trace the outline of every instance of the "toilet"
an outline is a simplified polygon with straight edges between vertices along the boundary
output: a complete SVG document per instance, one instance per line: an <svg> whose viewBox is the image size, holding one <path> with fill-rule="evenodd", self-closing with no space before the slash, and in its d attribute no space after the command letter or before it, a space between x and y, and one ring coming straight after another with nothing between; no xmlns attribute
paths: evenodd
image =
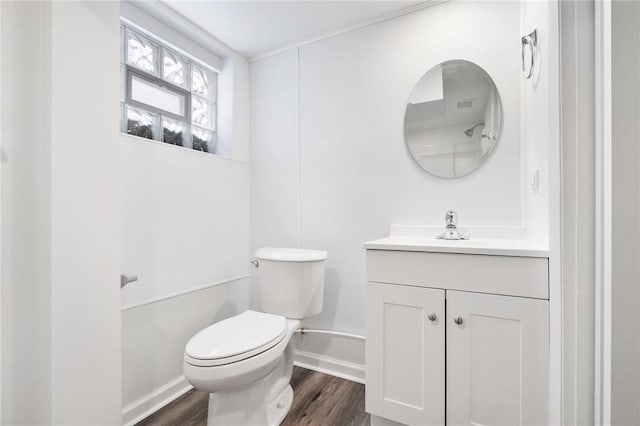
<svg viewBox="0 0 640 426"><path fill-rule="evenodd" d="M293 399L293 392L290 383L293 367L293 348L291 337L300 326L300 319L321 313L324 285L324 263L327 255L326 251L288 248L259 248L255 254L255 271L252 284L253 310L249 310L211 325L194 335L186 345L184 356L183 371L190 384L196 389L210 393L207 425L279 425L288 413Z"/></svg>

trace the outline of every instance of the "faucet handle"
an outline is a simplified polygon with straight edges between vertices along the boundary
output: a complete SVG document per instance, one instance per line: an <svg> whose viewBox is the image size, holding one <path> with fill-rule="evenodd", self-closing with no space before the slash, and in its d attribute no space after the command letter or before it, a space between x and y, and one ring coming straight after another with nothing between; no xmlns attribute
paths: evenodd
<svg viewBox="0 0 640 426"><path fill-rule="evenodd" d="M446 212L445 218L445 222L447 227L456 227L457 225L457 221L458 217L457 213L453 210L450 210Z"/></svg>

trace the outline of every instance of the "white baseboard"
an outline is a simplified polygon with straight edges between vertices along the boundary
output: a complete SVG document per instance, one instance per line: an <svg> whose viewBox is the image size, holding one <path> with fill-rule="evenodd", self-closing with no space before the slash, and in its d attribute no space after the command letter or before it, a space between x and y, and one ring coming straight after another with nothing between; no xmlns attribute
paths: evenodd
<svg viewBox="0 0 640 426"><path fill-rule="evenodd" d="M352 381L363 384L365 384L365 369L363 365L340 360L300 350L294 351L294 365L304 368Z"/></svg>
<svg viewBox="0 0 640 426"><path fill-rule="evenodd" d="M150 393L142 397L123 408L122 413L122 424L125 426L131 426L142 420L187 392L193 388L184 376L180 376Z"/></svg>
<svg viewBox="0 0 640 426"><path fill-rule="evenodd" d="M370 426L406 426L405 424L401 423L388 419L374 415L370 415Z"/></svg>

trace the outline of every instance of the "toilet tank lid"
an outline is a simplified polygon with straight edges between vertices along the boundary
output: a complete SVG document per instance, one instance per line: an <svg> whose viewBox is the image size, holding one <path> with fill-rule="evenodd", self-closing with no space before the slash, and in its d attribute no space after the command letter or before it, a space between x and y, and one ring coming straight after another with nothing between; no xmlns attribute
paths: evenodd
<svg viewBox="0 0 640 426"><path fill-rule="evenodd" d="M277 248L269 247L267 248L260 248L256 250L255 257L259 259L277 261L299 262L316 261L325 260L327 257L327 252L323 250L297 249L298 248Z"/></svg>

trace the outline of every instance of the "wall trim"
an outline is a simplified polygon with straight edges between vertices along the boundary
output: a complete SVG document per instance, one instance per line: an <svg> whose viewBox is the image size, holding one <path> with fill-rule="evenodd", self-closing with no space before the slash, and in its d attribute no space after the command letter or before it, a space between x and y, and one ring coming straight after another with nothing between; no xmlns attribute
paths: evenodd
<svg viewBox="0 0 640 426"><path fill-rule="evenodd" d="M120 311L125 311L136 308L155 303L180 296L199 291L207 289L211 287L222 285L233 282L241 280L250 278L250 274L246 274L244 275L238 276L227 279L214 282L197 287L185 290L172 293L162 296L157 297L140 302L138 302L122 306Z"/></svg>
<svg viewBox="0 0 640 426"><path fill-rule="evenodd" d="M560 14L560 2L548 4L548 50L547 61L549 84L549 100L548 117L549 123L548 154L548 201L547 210L548 218L547 227L549 254L549 300L550 342L549 351L550 355L549 364L549 424L562 424L562 412L564 404L562 376L563 372L562 346L563 340L562 329L563 319L562 292L563 286L562 273L562 200L561 111L561 99Z"/></svg>
<svg viewBox="0 0 640 426"><path fill-rule="evenodd" d="M319 36L307 39L278 48L272 50L265 53L248 58L249 63L255 62L284 52L293 49L298 48L326 39L341 35L342 34L370 26L421 10L449 1L450 0L428 0L418 4L382 15L362 22L329 32Z"/></svg>
<svg viewBox="0 0 640 426"><path fill-rule="evenodd" d="M136 400L122 409L122 424L125 426L132 426L160 409L184 394L193 388L188 382L185 376L182 375L158 388L150 393Z"/></svg>
<svg viewBox="0 0 640 426"><path fill-rule="evenodd" d="M3 334L4 327L2 327L2 300L1 295L2 291L0 291L0 423L2 420L2 405L3 407L2 389L4 389L2 377L3 377L3 368L2 355L4 347L2 346L4 332ZM2 277L2 243L1 233L2 225L4 222L4 218L2 214L1 202L2 198L2 162L0 162L0 277ZM0 66L0 99L2 99L2 66ZM1 21L2 11L2 7L0 4L0 41L2 40L2 28ZM3 135L3 125L2 120L3 114L0 114L0 135ZM2 58L2 43L0 43L0 58ZM4 148L0 142L0 149ZM0 284L2 281L0 278Z"/></svg>
<svg viewBox="0 0 640 426"><path fill-rule="evenodd" d="M595 226L596 230L595 287L595 369L594 421L595 425L607 425L611 423L611 376L612 272L612 147L612 40L611 31L612 21L611 0L596 0L595 16L596 48L595 74L596 134L596 174L595 189L596 199Z"/></svg>
<svg viewBox="0 0 640 426"><path fill-rule="evenodd" d="M300 85L300 49L298 46L296 49L296 115L295 119L296 123L296 200L296 247L300 248L301 208L301 165L300 167L301 159L300 151L301 141L301 118Z"/></svg>
<svg viewBox="0 0 640 426"><path fill-rule="evenodd" d="M337 377L358 383L365 384L365 366L360 364L353 363L297 349L294 353L294 365L300 367Z"/></svg>

